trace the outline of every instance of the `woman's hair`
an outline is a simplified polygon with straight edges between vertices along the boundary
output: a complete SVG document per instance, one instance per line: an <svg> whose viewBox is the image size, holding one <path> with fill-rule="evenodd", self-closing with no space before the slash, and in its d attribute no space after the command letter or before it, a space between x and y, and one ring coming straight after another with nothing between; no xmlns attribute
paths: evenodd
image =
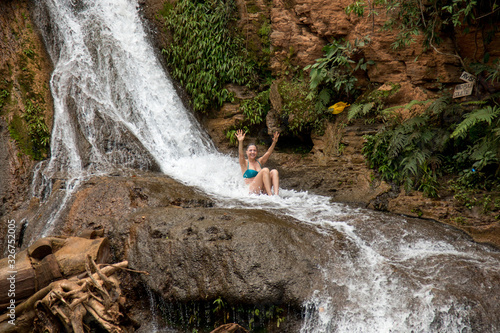
<svg viewBox="0 0 500 333"><path fill-rule="evenodd" d="M257 145L253 143L249 143L247 146L246 150L248 150L251 146L255 146L258 151Z"/></svg>

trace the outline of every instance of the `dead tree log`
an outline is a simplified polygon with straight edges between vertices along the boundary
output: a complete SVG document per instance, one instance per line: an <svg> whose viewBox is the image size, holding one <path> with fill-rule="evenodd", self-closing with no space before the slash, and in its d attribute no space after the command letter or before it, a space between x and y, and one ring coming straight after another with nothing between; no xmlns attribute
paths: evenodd
<svg viewBox="0 0 500 333"><path fill-rule="evenodd" d="M30 296L35 292L35 271L31 264L30 258L25 251L19 253L0 260L0 292L0 309L4 310L10 304L10 300L14 298L11 296L15 294L15 299L17 302Z"/></svg>
<svg viewBox="0 0 500 333"><path fill-rule="evenodd" d="M0 291L9 290L13 281L15 281L15 300L17 304L42 289L53 281L85 272L86 256L90 255L95 262L100 263L108 262L110 255L109 241L105 238L95 239L88 239L76 237L62 238L51 237L40 239L26 250L9 256L0 260ZM8 306L13 298L6 292L1 292L0 297L0 314Z"/></svg>
<svg viewBox="0 0 500 333"><path fill-rule="evenodd" d="M128 264L126 261L99 269L90 255L88 254L86 268L87 277L81 279L74 277L53 282L26 300L15 308L16 322L15 326L8 323L9 318L8 314L0 315L0 332L10 333L19 332L70 332L83 333L92 327L99 327L100 331L120 333L129 331L132 323L122 310L125 300L121 292L118 280L113 275L119 269L126 268Z"/></svg>

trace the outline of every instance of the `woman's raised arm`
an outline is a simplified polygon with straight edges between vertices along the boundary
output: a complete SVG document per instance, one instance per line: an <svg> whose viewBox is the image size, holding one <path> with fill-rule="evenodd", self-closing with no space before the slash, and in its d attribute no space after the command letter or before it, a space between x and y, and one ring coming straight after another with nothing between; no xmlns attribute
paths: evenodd
<svg viewBox="0 0 500 333"><path fill-rule="evenodd" d="M275 147L279 137L279 132L276 131L273 136L272 143L271 145L263 156L259 158L259 162L263 165L265 164L274 150Z"/></svg>
<svg viewBox="0 0 500 333"><path fill-rule="evenodd" d="M245 136L246 133L242 130L240 129L235 132L235 136L237 137L238 141L238 146L239 162L242 169L243 170L245 169L246 171L246 163L245 156L243 148L243 143Z"/></svg>

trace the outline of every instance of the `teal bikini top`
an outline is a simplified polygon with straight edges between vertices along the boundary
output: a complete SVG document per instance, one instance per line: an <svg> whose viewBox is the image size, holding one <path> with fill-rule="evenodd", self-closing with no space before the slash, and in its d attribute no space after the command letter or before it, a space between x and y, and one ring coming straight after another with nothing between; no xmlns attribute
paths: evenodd
<svg viewBox="0 0 500 333"><path fill-rule="evenodd" d="M253 178L257 176L258 172L258 171L251 169L249 169L249 163L248 161L247 168L247 169L243 175L243 178ZM260 167L262 168L262 167L259 161L256 162L258 162Z"/></svg>

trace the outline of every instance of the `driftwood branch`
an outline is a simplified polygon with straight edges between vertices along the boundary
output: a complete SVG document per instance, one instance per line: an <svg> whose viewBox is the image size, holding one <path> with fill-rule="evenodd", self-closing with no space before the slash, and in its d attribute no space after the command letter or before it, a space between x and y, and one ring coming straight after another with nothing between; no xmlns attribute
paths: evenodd
<svg viewBox="0 0 500 333"><path fill-rule="evenodd" d="M63 330L68 332L83 333L89 331L83 327L98 326L100 330L112 333L126 332L126 323L127 316L123 314L121 308L123 308L121 291L118 280L113 276L117 271L128 266L128 262L124 261L116 264L99 268L91 257L87 257L88 277L81 279L74 277L68 279L55 281L32 296L16 307L16 326L9 324L7 314L0 316L0 332L19 332L20 326L31 327L25 331L36 332L59 332Z"/></svg>
<svg viewBox="0 0 500 333"><path fill-rule="evenodd" d="M42 318L47 318L51 314L60 321L68 332L83 333L85 323L98 323L101 329L111 333L119 333L124 332L122 325L122 321L125 316L121 313L119 300L121 293L118 281L110 276L114 274L120 267L125 267L129 264L125 261L113 266L108 266L101 269L97 267L91 256L88 256L86 266L89 277L79 280L70 281L65 280L53 286L52 290L42 299L36 302L37 318L35 322L35 329L41 333L49 329Z"/></svg>

